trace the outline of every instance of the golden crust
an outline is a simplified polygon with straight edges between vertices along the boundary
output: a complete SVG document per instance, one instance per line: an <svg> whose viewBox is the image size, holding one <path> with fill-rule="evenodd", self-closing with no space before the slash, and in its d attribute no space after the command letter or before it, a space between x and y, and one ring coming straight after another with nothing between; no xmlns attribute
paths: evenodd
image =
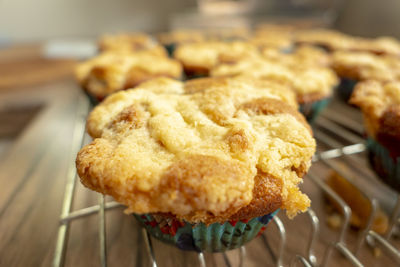
<svg viewBox="0 0 400 267"><path fill-rule="evenodd" d="M114 51L133 52L146 51L155 55L168 57L167 51L161 46L156 43L151 36L143 33L122 33L124 34L109 35L105 35L100 38L98 42L99 46L99 50L103 52L106 51Z"/></svg>
<svg viewBox="0 0 400 267"><path fill-rule="evenodd" d="M233 64L220 64L211 70L210 75L214 77L224 77L241 76L250 77L277 82L290 88L291 88L301 100L303 95L308 95L314 93L318 93L323 98L328 97L332 94L333 88L338 84L338 79L334 72L330 68L321 66L305 66L301 68L270 60L259 58L246 58L248 59L243 59Z"/></svg>
<svg viewBox="0 0 400 267"><path fill-rule="evenodd" d="M366 52L346 52L342 51L340 52L335 52L332 57L332 67L339 76L361 81L371 79L382 81L391 81L400 79L400 58L391 56L379 56Z"/></svg>
<svg viewBox="0 0 400 267"><path fill-rule="evenodd" d="M133 52L112 51L110 52L105 52L89 60L78 65L75 72L77 79L85 90L90 94L101 100L105 97L113 92L134 87L144 81L157 77L164 76L179 79L182 74L182 68L179 62L175 60L154 55L150 52L145 51L133 53Z"/></svg>
<svg viewBox="0 0 400 267"><path fill-rule="evenodd" d="M305 30L296 32L294 37L295 43L300 44L307 44L316 45L324 48L330 51L343 50L347 50L354 46L353 38L349 36L340 32L328 29L309 29Z"/></svg>
<svg viewBox="0 0 400 267"><path fill-rule="evenodd" d="M315 150L315 142L302 116L297 113L295 95L288 89L279 90L277 86L268 87L268 83L239 78L200 79L184 83L165 78L158 78L142 84L134 90L122 91L112 95L94 109L89 116L87 127L89 134L95 138L93 142L81 149L76 160L78 173L84 185L99 192L113 196L116 200L127 206L127 212L144 213L169 213L191 222L222 222L232 218L251 217L270 212L279 207L286 210L290 218L300 211L305 211L309 205L309 199L299 191L298 184L310 165L310 160Z"/></svg>
<svg viewBox="0 0 400 267"><path fill-rule="evenodd" d="M349 102L360 107L363 113L365 121L366 129L369 135L376 139L383 139L378 136L386 136L386 138L392 137L396 139L400 142L400 122L400 82L394 82L382 83L370 80L370 81L359 82L356 87Z"/></svg>
<svg viewBox="0 0 400 267"><path fill-rule="evenodd" d="M259 56L259 52L257 47L249 43L236 41L234 42L226 42L210 41L208 42L204 42L185 44L178 46L174 53L174 58L180 61L183 65L186 73L191 73L208 74L211 68L222 62L228 62L230 63L235 62L244 57L250 57Z"/></svg>
<svg viewBox="0 0 400 267"><path fill-rule="evenodd" d="M356 51L363 51L371 53L378 55L392 55L398 57L400 56L400 43L397 39L390 37L381 37L374 39L362 38L358 37L354 37L354 45L349 50Z"/></svg>
<svg viewBox="0 0 400 267"><path fill-rule="evenodd" d="M283 53L280 51L275 49L267 48L262 49L261 52L264 58L270 61L278 63L286 66L290 68L296 68L319 67L326 67L330 66L331 62L331 56L326 52L322 49L317 47L306 45L302 45L298 47L291 53Z"/></svg>

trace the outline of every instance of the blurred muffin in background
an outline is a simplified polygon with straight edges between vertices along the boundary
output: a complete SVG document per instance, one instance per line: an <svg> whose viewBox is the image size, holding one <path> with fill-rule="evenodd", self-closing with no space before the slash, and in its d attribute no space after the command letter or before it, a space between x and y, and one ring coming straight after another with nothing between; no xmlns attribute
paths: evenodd
<svg viewBox="0 0 400 267"><path fill-rule="evenodd" d="M199 30L189 29L181 29L179 30L174 30L169 32L161 33L157 35L157 39L167 50L170 56L172 56L177 46L181 44L201 42L206 40L205 33Z"/></svg>
<svg viewBox="0 0 400 267"><path fill-rule="evenodd" d="M257 58L249 58L243 59L235 63L222 63L213 68L211 72L211 76L218 77L229 77L238 76L251 77L263 80L273 81L288 87L296 93L298 103L300 104L300 110L306 117L308 121L313 121L328 103L334 88L338 82L337 75L329 68L317 65L307 67L296 60L291 63L289 59L284 63L277 61L271 61L259 57ZM303 67L297 67L297 65L303 65Z"/></svg>
<svg viewBox="0 0 400 267"><path fill-rule="evenodd" d="M252 37L248 40L257 46L261 49L268 48L275 48L283 52L290 52L293 48L293 34L296 29L296 26L287 24L281 24L283 25L275 24L262 24L257 26Z"/></svg>
<svg viewBox="0 0 400 267"><path fill-rule="evenodd" d="M227 63L231 64L236 62L242 58L253 57L258 57L260 53L257 47L249 43L238 41L229 42L209 41L204 42L194 43L180 45L174 52L174 58L182 63L187 78L191 78L208 76L212 68L221 63Z"/></svg>
<svg viewBox="0 0 400 267"><path fill-rule="evenodd" d="M353 91L354 87L359 81L370 80L376 80L381 82L394 81L400 79L400 58L388 55L384 55L380 56L366 52L339 51L332 54L332 67L333 69L341 79L338 92L341 97L347 102Z"/></svg>
<svg viewBox="0 0 400 267"><path fill-rule="evenodd" d="M328 29L310 29L306 30L299 31L294 34L294 41L296 45L300 45L307 44L317 46L322 48L329 52L332 52L338 50L349 50L353 45L353 38L343 33L334 30Z"/></svg>
<svg viewBox="0 0 400 267"><path fill-rule="evenodd" d="M292 52L288 53L283 53L279 50L272 48L267 48L261 49L261 53L265 59L287 66L290 68L303 68L319 66L324 67L329 67L331 63L331 55L326 52L320 48L308 45L303 45L295 48Z"/></svg>
<svg viewBox="0 0 400 267"><path fill-rule="evenodd" d="M101 36L98 42L99 49L101 52L108 51L117 51L136 52L145 50L159 56L167 56L167 51L153 39L150 35L142 33L124 33L112 35L110 34Z"/></svg>
<svg viewBox="0 0 400 267"><path fill-rule="evenodd" d="M383 83L371 80L358 83L349 102L360 107L363 114L366 131L368 136L367 145L369 152L370 163L375 171L384 182L396 190L400 191L400 81Z"/></svg>
<svg viewBox="0 0 400 267"><path fill-rule="evenodd" d="M101 101L108 95L116 91L131 88L143 82L159 76L180 79L182 74L182 66L178 61L162 56L158 56L149 51L136 52L120 51L107 51L91 59L79 64L76 69L76 77L82 87L94 103Z"/></svg>

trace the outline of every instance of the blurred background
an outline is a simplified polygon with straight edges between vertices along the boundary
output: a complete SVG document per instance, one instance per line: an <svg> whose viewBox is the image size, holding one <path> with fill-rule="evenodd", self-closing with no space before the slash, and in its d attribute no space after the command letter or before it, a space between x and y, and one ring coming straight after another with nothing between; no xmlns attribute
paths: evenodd
<svg viewBox="0 0 400 267"><path fill-rule="evenodd" d="M221 13L240 13L240 24L253 23L258 20L266 20L278 17L293 16L319 16L326 23L347 33L366 36L389 35L400 37L400 17L397 12L400 8L400 1L396 0L351 0L347 1L337 0L282 0L278 1L266 0L241 0L227 1L205 0L170 0L166 1L150 0L145 1L133 0L69 0L39 0L35 1L21 0L0 0L0 40L4 42L39 41L54 38L79 37L94 37L102 33L128 30L153 32L164 31L171 28L178 27L199 26L202 17L208 16L208 22L221 21ZM235 10L228 2L239 5L239 10ZM189 20L191 25L187 25Z"/></svg>

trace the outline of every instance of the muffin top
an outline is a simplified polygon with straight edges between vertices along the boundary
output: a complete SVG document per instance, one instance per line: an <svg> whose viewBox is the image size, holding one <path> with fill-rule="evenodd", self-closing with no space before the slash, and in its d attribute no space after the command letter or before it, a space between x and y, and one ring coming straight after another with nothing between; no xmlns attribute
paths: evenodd
<svg viewBox="0 0 400 267"><path fill-rule="evenodd" d="M333 54L332 59L332 67L339 76L357 80L363 80L372 79L382 81L392 81L400 78L400 58L391 56L379 56L366 52L352 52L338 51Z"/></svg>
<svg viewBox="0 0 400 267"><path fill-rule="evenodd" d="M308 45L301 45L295 49L290 53L285 53L276 49L269 48L265 48L261 50L261 55L268 60L287 66L291 68L303 68L319 66L325 67L330 66L331 62L331 56L321 48L316 47Z"/></svg>
<svg viewBox="0 0 400 267"><path fill-rule="evenodd" d="M392 142L397 145L398 150L400 147L400 81L384 83L376 81L370 80L368 81L360 82L356 87L349 102L360 107L363 113L365 119L366 129L369 135L383 143ZM400 150L396 152L400 154Z"/></svg>
<svg viewBox="0 0 400 267"><path fill-rule="evenodd" d="M351 47L354 46L353 39L349 36L340 32L328 29L310 29L296 32L294 36L295 42L299 44L308 44L317 45L322 47L330 51L341 50L347 50Z"/></svg>
<svg viewBox="0 0 400 267"><path fill-rule="evenodd" d="M135 52L139 51L146 50L150 51L156 55L163 56L168 56L167 51L161 46L156 43L151 36L143 33L123 33L125 34L107 35L102 36L99 40L99 47L100 51L116 51Z"/></svg>
<svg viewBox="0 0 400 267"><path fill-rule="evenodd" d="M379 55L391 55L399 57L400 55L400 42L396 39L392 37L381 37L373 39L366 38L354 37L353 47L349 48L353 51L361 51L373 53Z"/></svg>
<svg viewBox="0 0 400 267"><path fill-rule="evenodd" d="M121 91L112 95L94 109L88 117L87 131L95 140L82 148L77 157L77 170L83 184L96 191L113 196L116 200L127 206L127 212L144 213L168 213L191 222L223 222L230 219L246 219L267 214L279 208L285 209L290 217L306 210L310 203L308 197L299 191L298 185L309 167L316 146L310 128L303 117L296 109L295 96L291 91L273 83L237 78L208 78L191 80L185 83L167 78L158 78L142 84L134 90Z"/></svg>
<svg viewBox="0 0 400 267"><path fill-rule="evenodd" d="M100 100L111 93L115 91L121 90L133 87L144 81L156 77L163 76L180 79L182 72L182 68L180 63L175 60L164 57L157 56L148 51L136 52L118 51L108 51L101 54L93 58L78 65L75 71L77 79L86 91Z"/></svg>
<svg viewBox="0 0 400 267"><path fill-rule="evenodd" d="M296 93L299 103L325 98L331 95L333 88L338 82L338 80L334 72L330 68L319 66L305 66L301 68L297 67L298 64L291 65L280 61L277 62L260 58L247 58L241 60L236 63L224 64L220 64L211 70L211 76L218 77L243 76L256 78L273 81L289 87Z"/></svg>
<svg viewBox="0 0 400 267"><path fill-rule="evenodd" d="M182 63L185 69L193 69L207 74L211 68L221 62L234 62L243 57L254 56L258 56L259 54L257 47L249 43L237 41L231 42L224 42L210 41L208 42L203 42L179 45L174 53L174 57Z"/></svg>

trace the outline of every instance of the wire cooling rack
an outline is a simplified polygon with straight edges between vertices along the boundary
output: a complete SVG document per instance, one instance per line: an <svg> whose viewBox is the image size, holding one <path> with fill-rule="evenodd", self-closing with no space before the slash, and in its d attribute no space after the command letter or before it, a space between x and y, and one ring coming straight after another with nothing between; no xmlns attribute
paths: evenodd
<svg viewBox="0 0 400 267"><path fill-rule="evenodd" d="M362 137L364 127L358 122L345 114L354 114L357 110L335 101L326 112L321 115L313 126L314 134L317 140L319 150L313 158L314 164L322 164L328 169L334 171L360 190L369 203L370 211L365 228L359 231L356 238L351 243L346 241L349 234L350 220L352 213L350 206L334 191L327 184L320 176L311 170L304 180L310 181L317 190L332 199L341 210L342 218L339 229L334 236L334 240L329 242L322 253L316 254L317 240L325 233L321 233L321 219L324 215L319 210L319 214L313 209L314 205L306 212L308 222L300 227L311 229L304 253L291 255L289 262L284 263L284 254L288 253L287 246L288 233L284 222L276 215L272 221L279 233L279 243L273 252L265 234L260 237L266 249L271 255L274 266L300 266L313 267L330 265L338 254L352 266L370 266L360 256L360 250L366 246L370 248L380 248L388 257L390 261L384 265L400 266L400 252L393 243L392 236L397 224L399 223L400 203L400 197L397 193L397 202L392 200L390 207L390 219L388 228L384 236L372 231L372 226L379 204L384 204L390 200L380 197L376 197L358 183L338 165L331 159L343 159L349 168L353 168L358 164L348 157L365 153L366 147ZM98 204L77 210L72 210L72 204L74 200L77 176L74 165L77 150L91 139L85 134L85 123L86 117L91 108L85 100L77 112L77 120L75 125L70 167L67 176L67 180L53 262L54 267L64 266L70 225L72 221L84 219L89 216L97 214L98 218L99 260L99 266L108 267L106 237L106 211L122 206L118 203L113 201L106 202L104 196L99 194ZM155 267L159 265L156 258L152 239L143 228L141 231L150 262L150 266ZM243 267L246 257L246 245L238 249L238 265ZM204 253L197 253L198 265L203 267L207 266ZM225 265L232 267L232 263L226 253L222 253ZM367 178L363 180L371 188L371 178ZM343 114L337 110L347 110Z"/></svg>

